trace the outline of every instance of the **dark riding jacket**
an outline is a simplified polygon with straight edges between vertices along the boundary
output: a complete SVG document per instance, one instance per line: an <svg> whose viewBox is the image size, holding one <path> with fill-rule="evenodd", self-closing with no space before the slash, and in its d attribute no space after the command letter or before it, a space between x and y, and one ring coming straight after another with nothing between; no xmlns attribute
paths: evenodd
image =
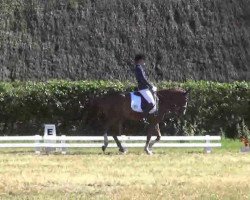
<svg viewBox="0 0 250 200"><path fill-rule="evenodd" d="M148 79L146 75L142 65L137 64L135 67L135 73L138 84L138 90L147 89L152 89L153 85L146 79Z"/></svg>

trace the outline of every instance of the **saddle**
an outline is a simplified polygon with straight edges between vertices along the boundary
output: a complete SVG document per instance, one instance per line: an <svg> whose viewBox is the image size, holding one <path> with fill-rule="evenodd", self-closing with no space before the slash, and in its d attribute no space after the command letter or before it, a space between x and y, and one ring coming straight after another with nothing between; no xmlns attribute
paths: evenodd
<svg viewBox="0 0 250 200"><path fill-rule="evenodd" d="M141 112L152 114L156 112L157 110L157 99L156 95L155 95L148 89L143 89L143 90L132 92L130 93L131 97L131 108L133 111L143 113Z"/></svg>

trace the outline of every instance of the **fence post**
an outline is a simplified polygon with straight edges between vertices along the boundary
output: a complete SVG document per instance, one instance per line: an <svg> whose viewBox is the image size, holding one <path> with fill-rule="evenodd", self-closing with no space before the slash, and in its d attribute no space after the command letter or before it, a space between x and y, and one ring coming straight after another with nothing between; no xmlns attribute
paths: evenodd
<svg viewBox="0 0 250 200"><path fill-rule="evenodd" d="M61 151L63 155L64 153L64 156L67 152L67 146L66 148L64 144L66 144L66 135L62 135L61 138L61 142L62 146Z"/></svg>
<svg viewBox="0 0 250 200"><path fill-rule="evenodd" d="M206 135L205 137L207 138L205 139L206 141L207 146L204 148L204 152L207 153L211 153L212 152L212 148L210 146L209 148L210 140L210 135Z"/></svg>
<svg viewBox="0 0 250 200"><path fill-rule="evenodd" d="M40 135L35 135L35 152L36 154L40 154L41 149L42 148L38 146L40 142Z"/></svg>

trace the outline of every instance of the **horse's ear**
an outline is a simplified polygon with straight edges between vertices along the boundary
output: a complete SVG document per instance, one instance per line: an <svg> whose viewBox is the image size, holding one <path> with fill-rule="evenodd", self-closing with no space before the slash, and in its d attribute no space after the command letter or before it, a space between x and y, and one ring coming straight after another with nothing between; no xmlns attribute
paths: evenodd
<svg viewBox="0 0 250 200"><path fill-rule="evenodd" d="M191 88L189 88L185 91L185 95L187 95L191 92Z"/></svg>

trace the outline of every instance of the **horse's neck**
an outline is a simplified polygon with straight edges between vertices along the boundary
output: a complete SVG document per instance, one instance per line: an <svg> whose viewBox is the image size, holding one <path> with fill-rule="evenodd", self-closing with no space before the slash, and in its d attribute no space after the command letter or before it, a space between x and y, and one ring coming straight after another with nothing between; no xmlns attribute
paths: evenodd
<svg viewBox="0 0 250 200"><path fill-rule="evenodd" d="M157 91L157 95L159 100L159 110L163 112L171 111L171 107L173 103L173 102L170 101L171 92L167 91L166 90L164 94L163 91L159 91L158 93Z"/></svg>

